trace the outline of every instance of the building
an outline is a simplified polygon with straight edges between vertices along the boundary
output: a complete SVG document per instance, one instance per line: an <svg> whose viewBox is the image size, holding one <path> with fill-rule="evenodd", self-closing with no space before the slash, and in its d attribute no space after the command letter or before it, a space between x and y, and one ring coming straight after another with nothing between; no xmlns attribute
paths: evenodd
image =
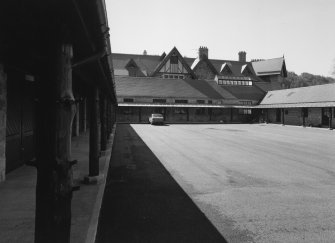
<svg viewBox="0 0 335 243"><path fill-rule="evenodd" d="M146 51L141 55L127 54L112 54L118 103L118 122L147 122L148 116L154 112L163 112L166 122L244 122L251 121L257 118L257 112L252 112L251 108L259 103L267 91L284 88L287 74L284 57L266 60L255 60L249 63L246 59L246 52L238 52L238 61L209 59L209 51L207 47L200 47L196 58L183 57L175 46L168 54L156 55L148 55Z"/></svg>
<svg viewBox="0 0 335 243"><path fill-rule="evenodd" d="M333 119L335 115L334 109L335 105L335 83L328 84L305 87L272 91L269 91L257 107L263 110L264 120L270 123L275 123L291 125L295 125L319 127L329 127L331 130L335 125L335 119Z"/></svg>

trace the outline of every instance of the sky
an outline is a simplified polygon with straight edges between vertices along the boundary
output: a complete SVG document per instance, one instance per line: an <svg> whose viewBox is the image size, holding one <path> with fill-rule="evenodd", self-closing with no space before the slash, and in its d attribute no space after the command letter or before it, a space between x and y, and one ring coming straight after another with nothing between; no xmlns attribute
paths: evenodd
<svg viewBox="0 0 335 243"><path fill-rule="evenodd" d="M121 53L142 54L145 49L149 55L160 55L164 52L168 53L175 45L183 56L196 57L199 46L206 46L209 50L209 59L237 60L239 51L247 51L247 61L254 59L267 59L285 56L286 68L298 74L306 72L318 75L331 76L335 65L335 0L206 0L118 0L106 0L111 39L112 53Z"/></svg>

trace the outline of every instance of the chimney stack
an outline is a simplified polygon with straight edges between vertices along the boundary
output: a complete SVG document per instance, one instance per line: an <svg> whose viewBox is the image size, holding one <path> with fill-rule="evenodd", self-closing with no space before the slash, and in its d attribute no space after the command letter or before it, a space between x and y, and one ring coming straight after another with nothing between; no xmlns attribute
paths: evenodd
<svg viewBox="0 0 335 243"><path fill-rule="evenodd" d="M208 48L203 46L200 46L198 53L198 56L200 60L205 59L203 58L208 58Z"/></svg>
<svg viewBox="0 0 335 243"><path fill-rule="evenodd" d="M238 53L239 57L239 61L242 62L246 62L246 52L245 51L241 51Z"/></svg>
<svg viewBox="0 0 335 243"><path fill-rule="evenodd" d="M147 51L145 49L143 52L143 55L147 55Z"/></svg>

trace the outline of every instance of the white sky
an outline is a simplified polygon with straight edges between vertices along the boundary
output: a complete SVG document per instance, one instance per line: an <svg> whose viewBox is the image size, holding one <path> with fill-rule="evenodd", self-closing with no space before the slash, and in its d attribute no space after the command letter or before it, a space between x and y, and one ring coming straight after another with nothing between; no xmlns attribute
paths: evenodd
<svg viewBox="0 0 335 243"><path fill-rule="evenodd" d="M239 51L247 51L247 60L258 58L265 59L279 57L285 55L287 69L296 73L307 72L327 76L331 75L332 68L335 64L335 0L195 0L106 0L111 37L112 52L117 53L123 53L142 54L144 49L150 54L161 55L164 51L168 53L175 45L183 56L196 57L198 48L202 46L207 46L209 50L209 58L220 59L237 60Z"/></svg>

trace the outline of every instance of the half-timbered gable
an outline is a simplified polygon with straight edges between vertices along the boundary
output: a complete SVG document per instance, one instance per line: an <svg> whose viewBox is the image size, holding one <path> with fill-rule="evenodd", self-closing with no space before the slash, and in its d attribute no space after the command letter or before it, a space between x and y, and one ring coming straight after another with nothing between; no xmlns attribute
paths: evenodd
<svg viewBox="0 0 335 243"><path fill-rule="evenodd" d="M169 78L186 79L190 78L194 79L196 77L194 73L179 52L175 46L168 55L163 58L163 59L156 68L152 75L152 76L165 78Z"/></svg>

